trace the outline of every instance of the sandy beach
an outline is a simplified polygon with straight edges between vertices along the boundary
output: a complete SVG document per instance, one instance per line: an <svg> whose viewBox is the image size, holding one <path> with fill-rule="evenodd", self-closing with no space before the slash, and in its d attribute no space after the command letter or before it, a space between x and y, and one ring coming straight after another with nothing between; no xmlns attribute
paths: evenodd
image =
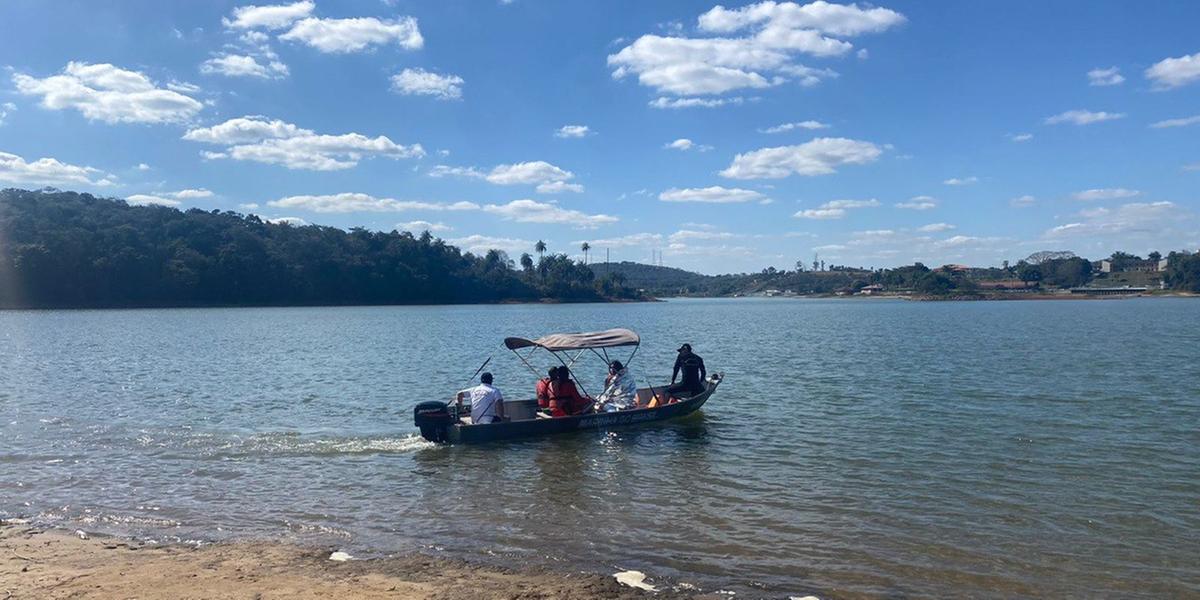
<svg viewBox="0 0 1200 600"><path fill-rule="evenodd" d="M197 547L181 545L152 545L117 538L76 535L66 531L48 530L24 524L0 524L0 600L79 598L161 599L210 598L267 599L272 598L361 598L462 600L477 599L589 599L692 598L718 597L665 591L654 594L622 585L610 576L522 567L521 571L474 565L462 561L419 554L342 562L330 560L331 549L252 541L221 543Z"/></svg>

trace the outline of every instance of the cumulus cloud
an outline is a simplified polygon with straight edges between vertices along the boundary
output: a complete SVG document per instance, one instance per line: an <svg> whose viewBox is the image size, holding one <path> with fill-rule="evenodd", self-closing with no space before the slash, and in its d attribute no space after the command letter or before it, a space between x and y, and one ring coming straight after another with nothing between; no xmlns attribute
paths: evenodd
<svg viewBox="0 0 1200 600"><path fill-rule="evenodd" d="M618 217L602 214L589 215L577 210L565 209L553 203L543 203L528 199L520 199L501 205L490 204L483 207L483 211L500 216L502 219L525 223L554 224L566 224L578 229L589 229L618 222Z"/></svg>
<svg viewBox="0 0 1200 600"><path fill-rule="evenodd" d="M462 98L462 86L464 81L461 77L453 75L442 75L419 68L406 68L401 73L391 76L392 90L403 95L425 95L444 100L455 100Z"/></svg>
<svg viewBox="0 0 1200 600"><path fill-rule="evenodd" d="M577 246L586 241L594 248L612 248L635 247L658 246L663 244L664 238L663 234L651 233L638 233L618 237L598 239L573 241L572 245Z"/></svg>
<svg viewBox="0 0 1200 600"><path fill-rule="evenodd" d="M1090 86L1114 86L1122 83L1126 80L1119 72L1119 68L1114 66L1109 68L1098 68L1090 70L1087 74Z"/></svg>
<svg viewBox="0 0 1200 600"><path fill-rule="evenodd" d="M1126 115L1123 113L1095 112L1087 110L1070 110L1045 118L1044 123L1051 125L1065 123L1077 125L1085 125L1124 118Z"/></svg>
<svg viewBox="0 0 1200 600"><path fill-rule="evenodd" d="M180 205L180 201L155 195L141 194L134 194L125 198L127 204L134 206L152 206L150 205L173 207Z"/></svg>
<svg viewBox="0 0 1200 600"><path fill-rule="evenodd" d="M1090 201L1120 199L1135 197L1141 194L1141 191L1123 188L1096 188L1074 192L1071 196L1073 199L1083 201Z"/></svg>
<svg viewBox="0 0 1200 600"><path fill-rule="evenodd" d="M1160 240L1184 216L1177 205L1168 201L1160 201L1151 203L1128 203L1112 209L1100 208L1080 211L1078 220L1051 228L1045 232L1044 237L1051 238L1074 237L1090 238L1094 240L1133 239L1141 239Z"/></svg>
<svg viewBox="0 0 1200 600"><path fill-rule="evenodd" d="M554 136L560 138L581 138L593 133L587 125L564 125L554 132Z"/></svg>
<svg viewBox="0 0 1200 600"><path fill-rule="evenodd" d="M388 20L366 17L339 19L310 17L297 21L289 31L279 36L280 40L301 42L325 53L350 53L363 51L376 46L394 43L402 48L412 50L423 48L424 41L415 18L406 16Z"/></svg>
<svg viewBox="0 0 1200 600"><path fill-rule="evenodd" d="M540 193L575 192L583 192L583 185L568 183L576 176L572 173L545 161L529 161L518 163L496 165L488 173L473 167L455 167L444 165L437 165L428 174L433 177L445 177L450 176L481 179L496 185L537 185Z"/></svg>
<svg viewBox="0 0 1200 600"><path fill-rule="evenodd" d="M287 77L290 71L286 65L278 61L260 61L252 55L223 54L206 60L200 67L201 74L218 74L231 77L250 77L268 79L277 79Z"/></svg>
<svg viewBox="0 0 1200 600"><path fill-rule="evenodd" d="M1145 71L1145 76L1153 82L1153 87L1158 90L1172 89L1200 81L1200 52L1195 54L1165 59L1153 65Z"/></svg>
<svg viewBox="0 0 1200 600"><path fill-rule="evenodd" d="M10 113L16 111L17 109L16 105L10 102L6 102L0 105L0 126L4 125L6 119Z"/></svg>
<svg viewBox="0 0 1200 600"><path fill-rule="evenodd" d="M930 210L937 207L936 199L930 196L924 195L912 197L909 201L897 203L894 206L898 208L922 211L926 210Z"/></svg>
<svg viewBox="0 0 1200 600"><path fill-rule="evenodd" d="M211 191L204 188L200 188L198 189L186 189L175 192L171 194L173 197L183 199L192 199L212 197L214 195Z"/></svg>
<svg viewBox="0 0 1200 600"><path fill-rule="evenodd" d="M671 234L668 238L670 242L675 243L698 240L707 240L705 241L734 239L737 237L734 233L706 230L695 230L681 229Z"/></svg>
<svg viewBox="0 0 1200 600"><path fill-rule="evenodd" d="M842 199L827 202L814 209L807 209L796 212L793 216L799 218L818 220L826 220L841 219L846 215L848 210L861 208L876 207L880 205L877 199L859 200Z"/></svg>
<svg viewBox="0 0 1200 600"><path fill-rule="evenodd" d="M699 17L699 30L715 37L683 37L679 35L643 35L606 59L616 80L635 75L639 83L660 93L678 96L717 95L740 89L762 89L795 80L802 85L812 85L835 74L827 70L810 68L795 61L800 54L820 57L841 56L851 51L854 45L839 38L883 31L906 21L900 13L884 8L862 8L857 5L838 5L819 0L805 5L788 2L762 2L735 9L717 6Z"/></svg>
<svg viewBox="0 0 1200 600"><path fill-rule="evenodd" d="M500 250L512 255L533 250L534 241L522 239L486 236L478 234L445 240L450 244L472 253L481 255L492 249Z"/></svg>
<svg viewBox="0 0 1200 600"><path fill-rule="evenodd" d="M203 108L201 102L176 90L160 88L147 76L140 72L123 69L110 64L92 64L80 62L69 62L60 74L40 79L21 73L13 74L13 81L18 92L24 95L41 97L41 107L53 110L76 109L88 119L112 123L171 123L188 121Z"/></svg>
<svg viewBox="0 0 1200 600"><path fill-rule="evenodd" d="M938 222L940 223L932 223L917 228L917 231L922 232L940 232L954 229L957 227L951 224Z"/></svg>
<svg viewBox="0 0 1200 600"><path fill-rule="evenodd" d="M978 182L978 177L974 176L970 176L962 178L950 178L943 181L943 184L951 186L959 186L970 185Z"/></svg>
<svg viewBox="0 0 1200 600"><path fill-rule="evenodd" d="M22 157L15 154L0 152L0 180L18 184L107 186L115 184L112 177L97 169L86 166L79 166L61 162L53 158L43 158L27 163Z"/></svg>
<svg viewBox="0 0 1200 600"><path fill-rule="evenodd" d="M236 29L252 29L256 28L271 29L282 29L287 27L298 20L309 16L315 8L315 3L306 0L290 4L258 6L252 5L237 7L233 10L232 17L223 19L225 27Z"/></svg>
<svg viewBox="0 0 1200 600"><path fill-rule="evenodd" d="M347 169L356 166L361 159L372 157L385 157L394 159L418 157L425 155L421 144L399 145L385 136L370 137L357 133L335 135L319 134L279 120L270 120L265 117L252 115L229 120L211 127L190 129L182 138L186 140L224 146L222 151L201 153L205 158L239 160L281 165L288 168L324 171Z"/></svg>
<svg viewBox="0 0 1200 600"><path fill-rule="evenodd" d="M703 188L671 188L659 194L659 200L666 202L689 202L722 204L727 203L745 203L764 199L764 195L757 191L737 188L727 188L720 186L711 186Z"/></svg>
<svg viewBox="0 0 1200 600"><path fill-rule="evenodd" d="M1019 134L1011 134L1008 136L1011 141L1017 143L1026 142L1034 138L1033 134L1029 133L1021 133Z"/></svg>
<svg viewBox="0 0 1200 600"><path fill-rule="evenodd" d="M410 231L414 232L427 231L434 233L449 231L454 228L441 222L436 223L424 220L416 220L414 221L396 223L396 229L400 231Z"/></svg>
<svg viewBox="0 0 1200 600"><path fill-rule="evenodd" d="M696 98L692 97L684 98L672 98L660 97L648 102L649 106L660 109L675 109L699 107L707 108L711 108L729 105L735 105L742 104L744 99L740 97L724 98Z"/></svg>
<svg viewBox="0 0 1200 600"><path fill-rule="evenodd" d="M415 210L436 211L455 211L478 210L480 206L470 202L438 203L388 198L379 198L363 193L341 193L328 195L302 195L286 197L268 202L271 207L299 209L319 213L384 212L399 212Z"/></svg>
<svg viewBox="0 0 1200 600"><path fill-rule="evenodd" d="M730 166L719 173L724 177L738 179L783 178L793 174L812 176L836 173L836 167L851 164L866 164L876 161L882 152L881 148L873 143L843 138L817 138L801 145L764 148L736 156Z"/></svg>
<svg viewBox="0 0 1200 600"><path fill-rule="evenodd" d="M1189 125L1200 124L1200 115L1188 117L1171 119L1155 122L1149 126L1153 128L1169 128L1191 126Z"/></svg>
<svg viewBox="0 0 1200 600"><path fill-rule="evenodd" d="M310 223L303 219L298 217L277 217L275 218L268 218L264 220L270 224L285 225L291 227L301 227L306 226Z"/></svg>
<svg viewBox="0 0 1200 600"><path fill-rule="evenodd" d="M691 139L685 138L680 138L663 145L664 149L671 149L683 151L686 151L694 149L701 152L706 152L713 149L712 146L700 144L695 144Z"/></svg>
<svg viewBox="0 0 1200 600"><path fill-rule="evenodd" d="M814 120L805 120L807 121L785 123L763 129L757 130L761 133L774 134L786 132L797 129L810 130L828 129L830 125Z"/></svg>

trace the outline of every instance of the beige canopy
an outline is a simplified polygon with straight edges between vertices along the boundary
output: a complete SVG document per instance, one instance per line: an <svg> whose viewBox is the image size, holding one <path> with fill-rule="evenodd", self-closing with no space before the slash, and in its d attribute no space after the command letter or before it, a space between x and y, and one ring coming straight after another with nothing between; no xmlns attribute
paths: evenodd
<svg viewBox="0 0 1200 600"><path fill-rule="evenodd" d="M635 346L640 344L640 339L637 333L629 329L617 328L603 331L576 333L559 333L547 335L533 340L515 337L505 338L504 343L508 349L513 350L529 347L540 347L553 352L558 351L576 350L628 346Z"/></svg>

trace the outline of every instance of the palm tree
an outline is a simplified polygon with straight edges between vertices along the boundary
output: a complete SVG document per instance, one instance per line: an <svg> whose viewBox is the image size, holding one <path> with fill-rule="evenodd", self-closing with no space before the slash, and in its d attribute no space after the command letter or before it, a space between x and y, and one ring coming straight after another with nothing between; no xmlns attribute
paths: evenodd
<svg viewBox="0 0 1200 600"><path fill-rule="evenodd" d="M545 242L539 239L535 245L535 250L539 255L539 260L544 259L544 254L547 250L547 246Z"/></svg>
<svg viewBox="0 0 1200 600"><path fill-rule="evenodd" d="M584 254L585 260L585 266L588 262L588 254L590 250L591 246L588 242L583 242L581 246L581 250Z"/></svg>
<svg viewBox="0 0 1200 600"><path fill-rule="evenodd" d="M534 265L533 261L531 257L528 253L522 253L520 259L520 263L523 271L527 272L532 272Z"/></svg>

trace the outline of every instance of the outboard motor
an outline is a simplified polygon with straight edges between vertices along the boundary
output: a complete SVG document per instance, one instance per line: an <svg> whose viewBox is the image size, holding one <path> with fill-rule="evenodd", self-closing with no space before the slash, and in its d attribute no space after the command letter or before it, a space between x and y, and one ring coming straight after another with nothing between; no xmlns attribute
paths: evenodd
<svg viewBox="0 0 1200 600"><path fill-rule="evenodd" d="M456 420L451 416L448 403L439 401L426 401L418 404L414 409L414 423L420 430L422 437L432 442L443 443L447 441L448 428Z"/></svg>

